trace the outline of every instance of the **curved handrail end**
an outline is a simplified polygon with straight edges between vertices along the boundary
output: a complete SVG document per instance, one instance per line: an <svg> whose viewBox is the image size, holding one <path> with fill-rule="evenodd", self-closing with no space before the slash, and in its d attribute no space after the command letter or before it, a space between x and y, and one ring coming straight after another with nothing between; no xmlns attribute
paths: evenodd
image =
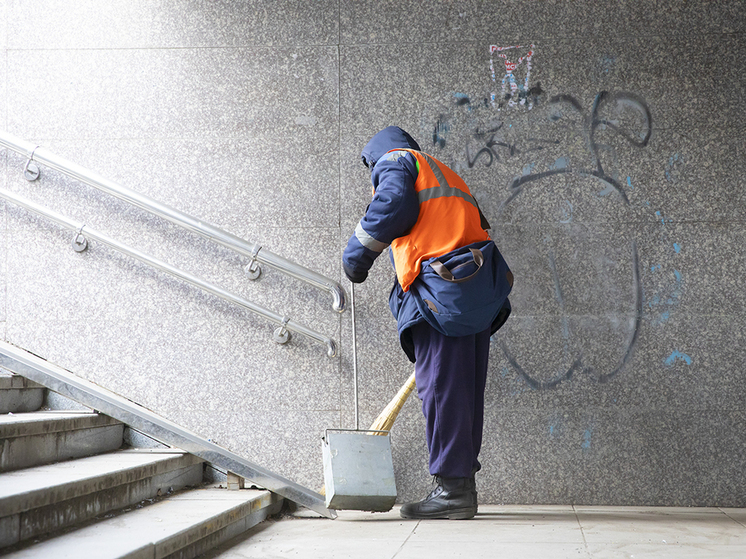
<svg viewBox="0 0 746 559"><path fill-rule="evenodd" d="M337 350L335 342L330 339L326 341L327 349L327 354L329 358L334 358L337 354Z"/></svg>
<svg viewBox="0 0 746 559"><path fill-rule="evenodd" d="M329 285L330 292L332 293L333 299L332 308L339 313L343 313L346 309L346 304L347 298L346 293L344 289L339 283L334 283Z"/></svg>

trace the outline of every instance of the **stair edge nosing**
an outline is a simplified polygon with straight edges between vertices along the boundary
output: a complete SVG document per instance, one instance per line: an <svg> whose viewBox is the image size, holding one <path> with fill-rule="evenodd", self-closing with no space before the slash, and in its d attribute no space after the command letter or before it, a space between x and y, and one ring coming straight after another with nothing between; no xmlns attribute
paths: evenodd
<svg viewBox="0 0 746 559"><path fill-rule="evenodd" d="M37 488L31 491L21 492L4 497L0 500L3 504L3 513L0 518L55 504L62 504L66 501L101 491L105 491L119 486L137 482L148 477L152 477L180 469L196 465L205 461L184 451L180 454L166 458L155 459L151 462L134 465L126 469L66 482L60 484ZM141 470L136 477L122 481L115 480L120 474L137 470ZM54 498L62 492L67 492L77 486L79 491L73 497L65 495L61 498ZM103 485L99 485L100 480L112 477L111 482L105 481ZM17 474L25 470L21 469L6 473ZM48 468L55 464L47 464L37 468ZM92 457L82 457L74 460L85 460ZM48 497L37 502L44 494ZM147 471L151 467L155 467L155 471ZM115 454L116 452L104 454ZM159 455L154 453L154 457Z"/></svg>

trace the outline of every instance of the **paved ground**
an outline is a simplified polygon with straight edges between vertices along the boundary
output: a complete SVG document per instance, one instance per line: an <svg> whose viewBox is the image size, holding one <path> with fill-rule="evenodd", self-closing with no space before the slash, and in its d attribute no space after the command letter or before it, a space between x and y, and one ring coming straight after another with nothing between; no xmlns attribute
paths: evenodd
<svg viewBox="0 0 746 559"><path fill-rule="evenodd" d="M299 514L265 522L243 536L205 556L211 559L246 559L323 558L388 559L482 557L549 559L652 558L659 559L722 558L733 559L746 557L746 509L552 506L482 506L477 517L470 521L416 521L400 519L397 506L391 513L377 514L343 511L335 521Z"/></svg>

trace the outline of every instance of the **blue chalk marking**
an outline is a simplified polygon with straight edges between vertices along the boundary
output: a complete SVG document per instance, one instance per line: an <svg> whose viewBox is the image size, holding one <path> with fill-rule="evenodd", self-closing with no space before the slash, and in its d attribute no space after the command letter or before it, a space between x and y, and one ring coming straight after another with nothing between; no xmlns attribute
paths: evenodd
<svg viewBox="0 0 746 559"><path fill-rule="evenodd" d="M679 253L681 249L679 244L677 243L673 243L673 247L675 251L677 254Z"/></svg>
<svg viewBox="0 0 746 559"><path fill-rule="evenodd" d="M664 362L666 366L672 366L678 358L683 361L688 365L692 365L692 358L686 354L678 351L673 351L671 355Z"/></svg>
<svg viewBox="0 0 746 559"><path fill-rule="evenodd" d="M550 166L550 170L554 170L565 169L569 167L569 161L567 157L561 157L556 160L554 164Z"/></svg>
<svg viewBox="0 0 746 559"><path fill-rule="evenodd" d="M590 430L586 429L583 435L583 440L582 447L585 451L586 450L590 449L591 445L591 438L592 434Z"/></svg>
<svg viewBox="0 0 746 559"><path fill-rule="evenodd" d="M654 271L659 270L661 269L661 265L659 264L657 265L651 266L651 272L656 272Z"/></svg>
<svg viewBox="0 0 746 559"><path fill-rule="evenodd" d="M550 425L549 432L550 436L553 436L554 432L554 426L552 425Z"/></svg>
<svg viewBox="0 0 746 559"><path fill-rule="evenodd" d="M678 305L682 292L682 275L680 271L674 269L675 280L675 284L668 289L668 293L664 294L660 294L650 297L646 305L651 309L664 304L667 308L661 311L660 318L656 321L661 324L669 320L671 311ZM656 268L660 269L659 264ZM656 266L651 268L652 271Z"/></svg>
<svg viewBox="0 0 746 559"><path fill-rule="evenodd" d="M629 175L627 178L627 185L632 189L634 189L634 187L631 182L631 178Z"/></svg>
<svg viewBox="0 0 746 559"><path fill-rule="evenodd" d="M667 168L665 172L666 179L670 182L676 182L678 178L678 173L672 172L676 170L675 167L679 161L679 154L675 153L669 160Z"/></svg>

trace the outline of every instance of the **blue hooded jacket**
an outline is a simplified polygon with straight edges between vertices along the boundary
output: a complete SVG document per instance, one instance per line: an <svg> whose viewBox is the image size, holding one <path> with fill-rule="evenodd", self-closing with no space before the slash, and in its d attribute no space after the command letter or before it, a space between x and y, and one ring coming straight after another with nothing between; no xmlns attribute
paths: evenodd
<svg viewBox="0 0 746 559"><path fill-rule="evenodd" d="M379 132L370 140L361 153L362 163L371 170L371 179L374 191L374 196L354 234L350 238L343 254L343 266L348 279L357 283L364 281L374 261L393 240L407 234L415 224L419 215L419 204L414 185L418 175L416 158L409 152L388 152L397 148L420 150L419 145L407 132L398 127L390 126ZM415 324L424 320L409 292L403 292L395 278L390 298L390 307L397 321L400 340L404 331ZM402 341L403 348L413 362L414 357L410 341L407 345Z"/></svg>
<svg viewBox="0 0 746 559"><path fill-rule="evenodd" d="M374 191L374 196L356 230L356 234L351 237L343 255L343 264L346 275L354 282L364 281L374 261L393 240L407 234L416 222L419 214L419 204L414 185L418 174L415 156L408 152L396 152L386 155L388 151L397 148L413 149L419 151L419 146L405 131L397 127L391 126L376 134L363 149L361 156L363 162L371 171L371 179Z"/></svg>
<svg viewBox="0 0 746 559"><path fill-rule="evenodd" d="M393 240L408 234L417 221L419 214L419 202L415 187L418 174L417 160L411 153L404 151L391 151L400 148L420 151L419 145L406 131L394 126L390 126L379 132L370 140L361 153L362 162L370 169L374 195L372 200L350 239L343 253L343 265L346 276L353 282L359 283L365 280L374 261ZM415 361L413 345L409 328L427 320L419 310L412 288L405 293L395 277L389 300L389 306L397 322L401 346L411 361ZM490 227L482 215L484 229Z"/></svg>

